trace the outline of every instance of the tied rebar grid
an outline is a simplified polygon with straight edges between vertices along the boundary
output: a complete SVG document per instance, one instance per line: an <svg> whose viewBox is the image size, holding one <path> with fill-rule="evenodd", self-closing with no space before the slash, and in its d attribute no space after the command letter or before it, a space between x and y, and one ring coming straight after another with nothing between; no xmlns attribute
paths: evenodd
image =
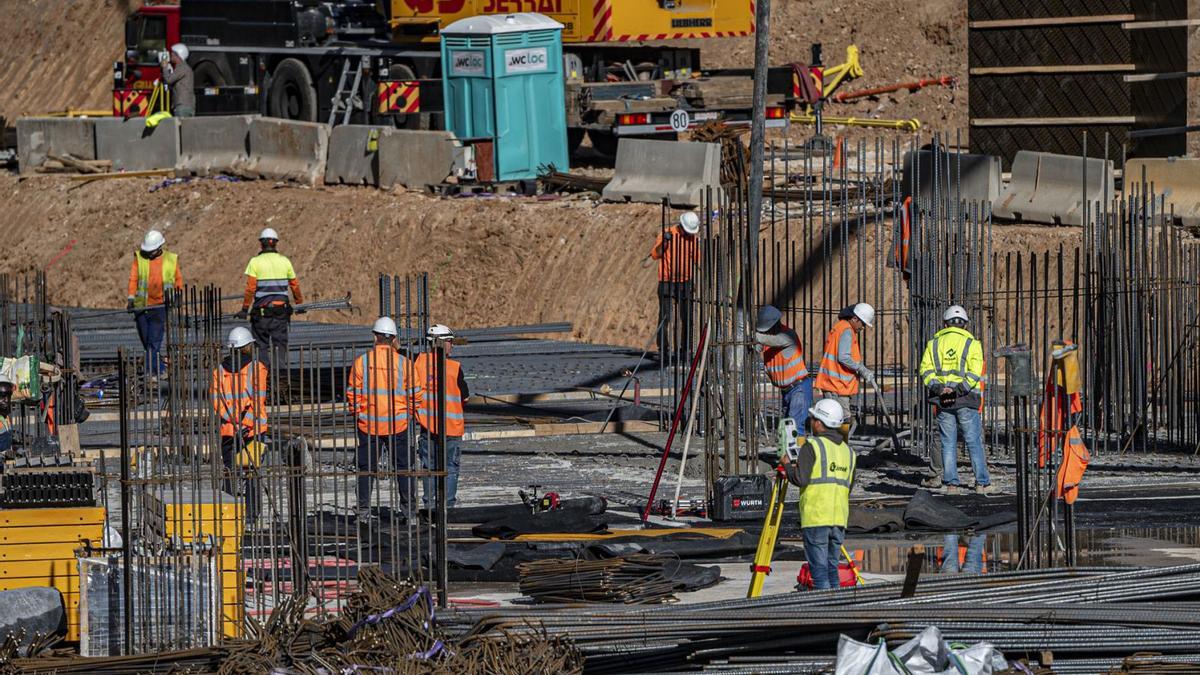
<svg viewBox="0 0 1200 675"><path fill-rule="evenodd" d="M43 417L39 415L39 407L46 399L63 400L64 392L73 392L77 373L72 364L78 364L70 340L71 331L68 317L52 310L48 302L47 279L44 271L0 274L0 357L10 358L28 356L43 364L53 364L59 376L34 383L28 391L15 391L7 420L15 447L19 444L25 453L54 454L58 449ZM74 423L75 406L65 406L62 423ZM8 457L0 457L0 462L15 455L15 450Z"/></svg>
<svg viewBox="0 0 1200 675"><path fill-rule="evenodd" d="M220 435L218 383L222 363L230 364L237 390L255 373L225 345L232 324L221 313L219 289L209 287L168 296L163 375L155 375L142 354L120 354L122 462L101 454L98 464L103 502L122 540L93 551L94 567L105 570L120 602L108 607L115 629L92 647L91 654L141 653L202 647L251 634L294 597L306 598L300 613L309 618L333 616L357 587L359 566L371 565L429 588L444 606L446 582L444 445L415 422L415 402L403 409L376 412L409 421L407 430L388 438L359 433L357 414L346 402L351 369L358 358L370 353L357 338L352 344L255 344L250 357L266 366L266 422L255 415L248 437L262 442L258 457L253 444ZM423 336L429 325L427 274L380 277L380 315L393 317L403 336ZM430 347L422 337L403 341L380 368L403 373L409 390L418 388L411 359ZM445 398L435 397L434 412L444 414ZM400 383L375 383L364 385L378 391ZM422 510L421 497L433 504ZM437 485L440 499L430 496Z"/></svg>

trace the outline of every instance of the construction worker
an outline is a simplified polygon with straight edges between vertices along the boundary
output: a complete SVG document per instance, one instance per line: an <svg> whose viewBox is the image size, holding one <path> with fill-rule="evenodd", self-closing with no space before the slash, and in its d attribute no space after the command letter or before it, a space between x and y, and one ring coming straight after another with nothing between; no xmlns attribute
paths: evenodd
<svg viewBox="0 0 1200 675"><path fill-rule="evenodd" d="M759 309L756 324L756 341L761 347L765 368L769 379L782 393L783 417L790 417L795 421L797 429L803 431L808 417L808 409L812 404L812 380L804 360L802 348L797 333L781 321L782 315L779 309L771 305L765 305Z"/></svg>
<svg viewBox="0 0 1200 675"><path fill-rule="evenodd" d="M10 418L12 411L12 396L15 389L15 384L7 372L0 371L0 453L4 453L12 448L12 424ZM1 455L0 462L5 458Z"/></svg>
<svg viewBox="0 0 1200 675"><path fill-rule="evenodd" d="M410 470L408 433L410 415L415 408L419 393L414 380L413 366L399 350L397 326L390 317L379 317L372 326L374 341L372 349L356 358L350 372L346 393L348 402L357 420L357 506L360 517L370 517L370 496L381 453L388 451L394 472L406 472ZM411 502L412 482L409 476L396 476L401 508L406 509Z"/></svg>
<svg viewBox="0 0 1200 675"><path fill-rule="evenodd" d="M138 334L147 356L147 371L154 375L160 374L162 368L160 353L165 333L166 315L166 290L182 291L183 281L177 254L164 250L165 238L159 230L150 230L144 237L131 265L128 283L127 310L134 314Z"/></svg>
<svg viewBox="0 0 1200 675"><path fill-rule="evenodd" d="M461 440L465 433L464 405L470 394L461 363L450 358L454 336L448 327L437 323L427 330L427 340L436 345L440 344L445 352L445 407L446 487L446 502L448 506L455 506L461 454ZM418 451L424 470L431 470L435 467L434 455L438 425L437 411L439 396L437 384L437 355L435 351L418 354L415 358L417 379L421 392L416 419L423 430L418 439ZM432 508L437 499L435 478L425 478L423 482L423 500L425 508Z"/></svg>
<svg viewBox="0 0 1200 675"><path fill-rule="evenodd" d="M212 373L210 387L212 405L220 420L221 452L224 469L223 490L234 495L234 476L240 477L244 490L247 522L253 522L258 516L260 499L259 480L256 474L268 430L266 392L268 376L267 368L255 354L255 339L246 327L236 327L230 331L227 341L229 352Z"/></svg>
<svg viewBox="0 0 1200 675"><path fill-rule="evenodd" d="M658 342L660 359L665 360L671 348L675 348L679 359L686 360L690 351L692 278L701 254L697 239L700 228L700 218L694 211L681 214L677 224L659 234L649 255L643 262L643 267L648 267L655 260L659 261L658 286L659 311ZM682 344L673 344L671 321L676 314L679 320L679 326L675 335L680 336Z"/></svg>
<svg viewBox="0 0 1200 675"><path fill-rule="evenodd" d="M943 315L944 326L926 345L919 368L920 375L927 392L928 399L938 410L936 418L941 438L942 476L929 478L925 483L929 487L941 486L946 492L955 493L960 489L957 467L957 430L961 428L975 474L977 493L994 494L999 490L991 484L985 456L981 415L984 385L986 381L983 346L967 329L968 317L966 309L954 304Z"/></svg>
<svg viewBox="0 0 1200 675"><path fill-rule="evenodd" d="M194 88L194 75L193 71L186 61L189 55L189 50L187 46L181 43L175 43L166 55L166 60L163 66L163 81L170 86L171 100L172 107L171 112L174 117L194 117L196 104Z"/></svg>
<svg viewBox="0 0 1200 675"><path fill-rule="evenodd" d="M978 574L984 572L986 535L978 534L968 536L966 545L960 545L960 539L958 533L944 534L944 545L940 553L942 561L940 567L940 573L957 573Z"/></svg>
<svg viewBox="0 0 1200 675"><path fill-rule="evenodd" d="M242 308L237 317L243 319L249 317L252 331L260 349L260 354L268 356L270 362L286 365L290 318L294 311L288 297L289 289L296 304L303 304L301 289L291 261L276 251L279 237L273 228L266 228L260 233L259 240L261 249L259 254L251 259L245 268L246 284ZM303 308L294 313L304 313Z"/></svg>
<svg viewBox="0 0 1200 675"><path fill-rule="evenodd" d="M800 449L797 461L792 463L785 453L782 458L782 467L789 482L800 488L800 521L807 560L816 590L840 587L838 564L849 514L849 498L857 459L839 430L845 420L844 410L835 399L821 399L809 410L812 432Z"/></svg>
<svg viewBox="0 0 1200 675"><path fill-rule="evenodd" d="M869 385L874 385L874 373L864 365L858 334L866 327L873 327L875 309L867 303L858 303L843 310L826 338L819 370L814 386L823 397L837 400L849 418L850 398L860 391L859 380Z"/></svg>

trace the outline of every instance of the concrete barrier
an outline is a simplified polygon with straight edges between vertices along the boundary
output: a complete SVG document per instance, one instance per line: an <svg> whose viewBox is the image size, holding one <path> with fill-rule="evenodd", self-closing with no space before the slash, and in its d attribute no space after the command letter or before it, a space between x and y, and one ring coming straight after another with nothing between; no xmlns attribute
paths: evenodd
<svg viewBox="0 0 1200 675"><path fill-rule="evenodd" d="M153 128L146 127L144 118L134 118L127 120L117 118L95 119L96 159L112 160L112 171L136 171L166 169L174 169L179 159L180 149L179 120L175 118L166 118Z"/></svg>
<svg viewBox="0 0 1200 675"><path fill-rule="evenodd" d="M1124 192L1127 196L1134 194L1149 194L1161 198L1159 204L1154 207L1155 211L1170 214L1183 225L1189 227L1200 227L1200 158L1179 158L1130 159L1126 161L1123 177Z"/></svg>
<svg viewBox="0 0 1200 675"><path fill-rule="evenodd" d="M934 186L937 185L938 198L944 207L958 200L970 202L987 202L993 204L998 201L1002 190L1001 161L997 156L974 154L938 152L939 163L935 173L934 152L927 150L917 151L915 159L912 152L905 153L901 191L903 199L911 196L914 183L919 183L919 190L914 199L922 209L932 210L934 197Z"/></svg>
<svg viewBox="0 0 1200 675"><path fill-rule="evenodd" d="M373 131L380 140L385 135L395 130L391 127L364 125L338 125L330 133L324 180L326 184L379 185L378 150L370 148L370 139Z"/></svg>
<svg viewBox="0 0 1200 675"><path fill-rule="evenodd" d="M720 148L718 144L622 138L618 144L614 177L602 192L604 200L660 203L665 197L672 206L684 207L700 205L708 188L712 188L714 200L720 189Z"/></svg>
<svg viewBox="0 0 1200 675"><path fill-rule="evenodd" d="M231 116L180 118L180 153L177 171L186 174L204 176L218 174L237 174L244 170L249 162L250 129L255 115L235 115Z"/></svg>
<svg viewBox="0 0 1200 675"><path fill-rule="evenodd" d="M1013 161L1011 180L993 209L993 216L1021 221L1078 226L1084 223L1085 203L1090 205L1088 221L1094 222L1096 214L1095 202L1112 198L1114 191L1113 166L1111 160L1026 151L1019 151Z"/></svg>
<svg viewBox="0 0 1200 675"><path fill-rule="evenodd" d="M378 187L387 189L399 184L409 188L421 188L442 183L453 172L456 165L460 160L463 149L449 131L391 130L380 137L378 155Z"/></svg>
<svg viewBox="0 0 1200 675"><path fill-rule="evenodd" d="M23 174L31 173L38 167L44 164L49 154L62 155L68 154L78 159L96 160L96 151L94 119L88 118L19 118L16 123L19 170Z"/></svg>
<svg viewBox="0 0 1200 675"><path fill-rule="evenodd" d="M241 173L253 177L295 181L313 186L323 179L329 139L329 128L324 124L267 118L256 118L251 123L249 135L249 161Z"/></svg>

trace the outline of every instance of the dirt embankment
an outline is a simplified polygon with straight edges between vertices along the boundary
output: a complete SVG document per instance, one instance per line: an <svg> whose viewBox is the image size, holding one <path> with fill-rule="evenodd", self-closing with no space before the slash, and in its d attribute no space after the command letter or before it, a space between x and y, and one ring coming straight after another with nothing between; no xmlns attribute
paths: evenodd
<svg viewBox="0 0 1200 675"><path fill-rule="evenodd" d="M0 0L0 116L11 122L21 115L61 111L67 108L111 110L112 64L120 58L123 47L124 18L141 4L141 0Z"/></svg>

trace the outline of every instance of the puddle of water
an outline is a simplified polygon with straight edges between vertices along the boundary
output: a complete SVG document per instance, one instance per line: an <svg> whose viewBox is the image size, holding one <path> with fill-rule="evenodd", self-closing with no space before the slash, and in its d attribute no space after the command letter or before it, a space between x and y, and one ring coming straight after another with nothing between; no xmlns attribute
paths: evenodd
<svg viewBox="0 0 1200 675"><path fill-rule="evenodd" d="M925 544L926 558L923 573L985 573L1011 570L1019 558L1022 542L1018 542L1015 531L990 534L935 534L899 541L847 541L847 549L861 551L861 567L864 571L880 574L903 574L906 570L909 550L916 544ZM1077 530L1078 549L1077 564L1081 566L1163 566L1185 564L1200 561L1200 527L1160 527Z"/></svg>

